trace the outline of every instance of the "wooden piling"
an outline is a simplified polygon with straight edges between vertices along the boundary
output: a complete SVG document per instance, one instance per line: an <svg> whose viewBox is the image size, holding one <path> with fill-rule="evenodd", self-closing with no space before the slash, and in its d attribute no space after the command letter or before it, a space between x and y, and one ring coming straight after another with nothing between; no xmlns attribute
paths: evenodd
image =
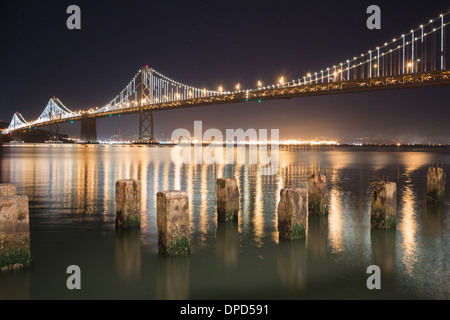
<svg viewBox="0 0 450 320"><path fill-rule="evenodd" d="M28 197L25 195L11 195L9 196L0 196L0 271L4 271L12 269L18 269L28 267L31 263L30 236ZM10 193L15 193L15 187L8 186L6 189Z"/></svg>
<svg viewBox="0 0 450 320"><path fill-rule="evenodd" d="M218 178L216 182L216 192L217 214L218 221L238 220L239 204L239 191L236 178Z"/></svg>
<svg viewBox="0 0 450 320"><path fill-rule="evenodd" d="M157 193L157 214L158 242L159 252L164 254L177 255L189 254L191 249L190 246L190 230L189 207L189 199L187 193L180 191L162 191Z"/></svg>
<svg viewBox="0 0 450 320"><path fill-rule="evenodd" d="M115 193L116 209L116 216L115 220L116 224L116 228L140 228L140 224L141 216L140 212L141 194L141 185L139 180L130 180L118 180L116 183Z"/></svg>
<svg viewBox="0 0 450 320"><path fill-rule="evenodd" d="M285 188L280 191L280 199L277 212L278 216L278 225L279 237L290 240L305 238L306 234L308 217L308 190L305 188Z"/></svg>
<svg viewBox="0 0 450 320"><path fill-rule="evenodd" d="M370 222L372 228L393 229L396 227L397 196L397 190L396 183L390 182L379 181L379 182L370 183L373 190L372 198L371 203L371 211Z"/></svg>
<svg viewBox="0 0 450 320"><path fill-rule="evenodd" d="M426 199L428 203L440 203L444 202L446 176L442 168L437 166L433 166L428 168L427 175L427 194Z"/></svg>
<svg viewBox="0 0 450 320"><path fill-rule="evenodd" d="M314 214L323 215L328 214L328 194L327 179L326 175L322 175L319 173L314 173L310 178L308 182L308 210L309 214Z"/></svg>

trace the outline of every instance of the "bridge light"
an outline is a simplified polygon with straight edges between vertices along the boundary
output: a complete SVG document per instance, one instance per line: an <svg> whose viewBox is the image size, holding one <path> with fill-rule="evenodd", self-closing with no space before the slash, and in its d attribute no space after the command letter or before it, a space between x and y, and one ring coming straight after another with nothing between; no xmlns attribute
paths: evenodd
<svg viewBox="0 0 450 320"><path fill-rule="evenodd" d="M377 68L377 64L374 64L373 67L376 68Z"/></svg>
<svg viewBox="0 0 450 320"><path fill-rule="evenodd" d="M259 88L262 87L262 83L263 82L259 81L258 80L257 85Z"/></svg>
<svg viewBox="0 0 450 320"><path fill-rule="evenodd" d="M219 86L218 90L221 94L223 91L223 87L221 86Z"/></svg>
<svg viewBox="0 0 450 320"><path fill-rule="evenodd" d="M284 77L283 76L279 79L279 83L282 84L284 83Z"/></svg>

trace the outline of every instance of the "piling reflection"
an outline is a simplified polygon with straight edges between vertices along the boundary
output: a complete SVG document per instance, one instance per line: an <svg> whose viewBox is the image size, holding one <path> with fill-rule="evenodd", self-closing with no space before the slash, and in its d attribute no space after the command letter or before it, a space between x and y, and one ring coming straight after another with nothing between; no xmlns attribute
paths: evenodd
<svg viewBox="0 0 450 320"><path fill-rule="evenodd" d="M219 261L223 263L226 268L232 268L236 266L238 261L238 257L240 244L240 238L237 221L225 221L217 223L216 240L216 251Z"/></svg>
<svg viewBox="0 0 450 320"><path fill-rule="evenodd" d="M30 288L31 270L18 270L16 271L0 272L0 300L25 300L30 299Z"/></svg>
<svg viewBox="0 0 450 320"><path fill-rule="evenodd" d="M291 290L305 290L307 274L307 257L306 244L304 240L300 240L290 241L281 239L277 247L277 268L281 284L283 288Z"/></svg>
<svg viewBox="0 0 450 320"><path fill-rule="evenodd" d="M425 207L425 213L423 218L423 222L424 228L428 233L434 236L443 236L443 230L445 222L445 212L446 212L444 204L441 203L437 204L433 204L427 203Z"/></svg>
<svg viewBox="0 0 450 320"><path fill-rule="evenodd" d="M328 215L322 216L315 215L313 216L309 216L308 222L307 245L310 257L315 260L325 260L327 256L328 227Z"/></svg>
<svg viewBox="0 0 450 320"><path fill-rule="evenodd" d="M189 299L189 289L190 267L190 256L167 256L159 255L158 258L157 285L157 299L166 300L184 300Z"/></svg>
<svg viewBox="0 0 450 320"><path fill-rule="evenodd" d="M140 278L141 270L141 253L140 230L117 230L115 244L115 264L118 277L123 281L129 283L137 280Z"/></svg>
<svg viewBox="0 0 450 320"><path fill-rule="evenodd" d="M373 264L374 264L380 267L382 276L382 279L386 279L390 280L393 278L395 267L396 236L396 230L386 230L376 229L372 228L370 233L371 239Z"/></svg>

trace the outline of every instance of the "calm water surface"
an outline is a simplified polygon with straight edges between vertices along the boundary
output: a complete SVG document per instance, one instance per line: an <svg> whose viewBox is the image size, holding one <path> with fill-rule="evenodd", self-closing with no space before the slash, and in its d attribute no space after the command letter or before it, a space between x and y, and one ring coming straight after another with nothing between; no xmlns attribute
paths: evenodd
<svg viewBox="0 0 450 320"><path fill-rule="evenodd" d="M19 193L29 195L30 202L31 245L33 264L28 271L0 273L0 298L63 299L277 299L366 299L391 298L450 299L450 236L449 191L444 205L430 206L425 203L427 167L433 162L443 162L445 171L450 165L450 148L365 148L361 147L287 148L280 150L280 172L272 176L262 176L260 165L174 165L171 160L172 147L82 145L4 145L0 147L0 181L15 183ZM313 172L326 170L329 179L330 213L324 217L310 217L307 239L291 242L278 240L276 212L280 189L287 186L302 187ZM192 254L188 257L166 257L158 254L156 220L156 191L180 188L190 196ZM398 223L395 231L371 230L369 220L371 190L368 181L383 175L398 183ZM114 181L126 178L140 179L142 183L142 223L140 232L115 232ZM215 213L215 178L233 176L238 179L241 196L239 223L217 224ZM66 287L66 267L74 264L80 266L82 274L82 291L69 291ZM366 268L372 264L380 265L382 272L382 290L368 290Z"/></svg>

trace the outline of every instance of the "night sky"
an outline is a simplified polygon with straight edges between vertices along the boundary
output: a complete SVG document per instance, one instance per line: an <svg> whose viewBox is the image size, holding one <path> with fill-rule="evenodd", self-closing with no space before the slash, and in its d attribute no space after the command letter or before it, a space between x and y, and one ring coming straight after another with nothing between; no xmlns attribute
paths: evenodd
<svg viewBox="0 0 450 320"><path fill-rule="evenodd" d="M117 95L140 68L146 65L177 81L193 86L215 90L222 84L226 90L232 90L238 81L242 88L254 88L258 79L267 84L276 83L279 77L294 79L349 59L392 39L449 10L449 1L329 1L175 1L60 1L16 1L2 2L0 21L0 120L9 121L15 111L20 111L27 120L36 119L52 96L58 97L68 108L75 110L104 105ZM430 88L340 95L224 105L159 112L155 113L155 131L157 138L168 138L175 128L192 128L194 120L202 120L205 128L280 129L280 138L334 138L353 143L357 138L401 139L416 143L430 141L450 144L449 103L450 86ZM119 132L126 136L138 135L138 116L132 115L119 118L98 120L98 138L107 138ZM366 8L372 4L380 5L382 15L382 30L369 30L366 26ZM66 7L76 3L81 9L81 30L69 30L66 26ZM79 124L62 126L62 132L73 133L79 132Z"/></svg>

